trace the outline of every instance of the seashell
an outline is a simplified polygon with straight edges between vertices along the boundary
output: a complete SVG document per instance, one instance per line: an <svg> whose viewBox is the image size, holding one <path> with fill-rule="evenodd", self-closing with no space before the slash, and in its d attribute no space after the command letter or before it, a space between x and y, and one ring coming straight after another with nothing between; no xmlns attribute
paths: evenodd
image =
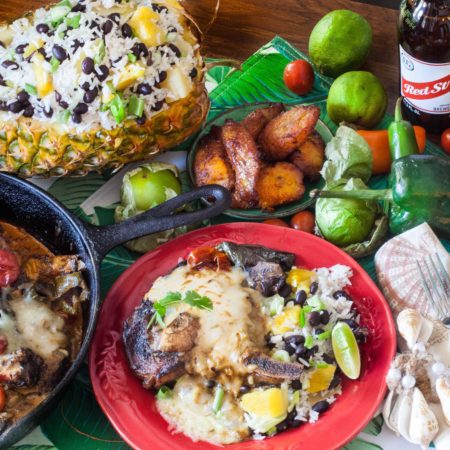
<svg viewBox="0 0 450 450"><path fill-rule="evenodd" d="M439 427L439 431L433 440L434 445L437 450L450 450L450 427L446 425L446 420L443 413L440 404L429 404L434 413L438 421Z"/></svg>
<svg viewBox="0 0 450 450"><path fill-rule="evenodd" d="M436 382L436 391L440 401L447 425L450 426L450 379L440 375Z"/></svg>
<svg viewBox="0 0 450 450"><path fill-rule="evenodd" d="M435 318L436 316L431 304L428 300L421 283L416 261L430 254L438 252L445 265L450 269L450 258L447 252L428 224L425 223L391 239L380 248L375 256L375 264L378 280L384 294L389 303L395 318L404 308L414 308L426 317Z"/></svg>
<svg viewBox="0 0 450 450"><path fill-rule="evenodd" d="M438 432L439 430L439 425L436 417L419 389L415 387L412 397L412 405L410 410L411 418L409 425L409 435L412 442L421 445L423 449L428 449L429 445Z"/></svg>
<svg viewBox="0 0 450 450"><path fill-rule="evenodd" d="M409 429L412 407L412 392L402 392L398 397L395 402L393 406L391 414L389 415L389 419L391 427L397 434L402 436L409 441L412 442L410 435Z"/></svg>
<svg viewBox="0 0 450 450"><path fill-rule="evenodd" d="M411 309L405 309L399 313L397 319L397 327L400 334L405 340L407 345L409 349L413 348L417 341L420 333L422 321L422 317L418 311Z"/></svg>
<svg viewBox="0 0 450 450"><path fill-rule="evenodd" d="M391 389L385 399L382 411L383 418L386 425L389 428L397 434L398 434L398 430L392 425L391 424L390 416L393 408L393 404L395 403L396 399L396 393L392 390Z"/></svg>
<svg viewBox="0 0 450 450"><path fill-rule="evenodd" d="M433 332L434 326L433 321L430 320L422 316L421 315L422 320L421 321L421 327L419 335L417 339L418 343L427 343L429 340Z"/></svg>

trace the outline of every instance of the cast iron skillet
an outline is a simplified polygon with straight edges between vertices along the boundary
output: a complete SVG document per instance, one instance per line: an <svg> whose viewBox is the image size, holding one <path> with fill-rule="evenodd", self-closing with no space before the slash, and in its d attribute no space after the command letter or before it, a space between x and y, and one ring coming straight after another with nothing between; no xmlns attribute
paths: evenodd
<svg viewBox="0 0 450 450"><path fill-rule="evenodd" d="M206 186L179 196L147 212L119 224L104 227L94 226L83 222L75 217L57 201L45 192L28 182L11 175L0 173L0 220L23 228L40 241L56 254L77 254L86 265L85 277L90 293L84 314L84 337L79 354L63 378L44 401L34 410L0 434L0 449L8 448L34 428L45 414L57 401L65 387L70 383L85 358L95 327L100 306L99 289L99 268L101 260L113 248L129 240L146 235L189 224L197 223L217 215L230 207L231 199L227 190L219 186ZM217 200L205 209L188 213L172 214L181 206L197 199L213 197Z"/></svg>

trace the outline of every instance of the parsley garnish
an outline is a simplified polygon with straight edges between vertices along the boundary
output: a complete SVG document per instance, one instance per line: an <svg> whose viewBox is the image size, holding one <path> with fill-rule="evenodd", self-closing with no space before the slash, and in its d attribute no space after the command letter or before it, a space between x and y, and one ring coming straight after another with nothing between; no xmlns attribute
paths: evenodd
<svg viewBox="0 0 450 450"><path fill-rule="evenodd" d="M179 292L170 292L162 299L153 303L153 307L155 311L148 324L147 328L150 328L155 321L163 328L165 328L164 318L166 314L168 306L175 304L184 303L200 309L211 310L214 308L212 302L207 296L202 296L195 291L188 291L183 295Z"/></svg>

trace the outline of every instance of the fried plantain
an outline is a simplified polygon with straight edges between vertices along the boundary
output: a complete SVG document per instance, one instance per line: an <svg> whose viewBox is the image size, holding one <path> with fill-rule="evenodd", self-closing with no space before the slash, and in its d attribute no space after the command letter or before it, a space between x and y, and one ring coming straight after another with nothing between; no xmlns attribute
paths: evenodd
<svg viewBox="0 0 450 450"><path fill-rule="evenodd" d="M295 107L288 111L282 113L269 122L259 136L258 141L260 145L263 157L269 161L280 161L286 159L292 152L303 144L314 130L320 115L320 109L316 106L311 105L309 106L301 106Z"/></svg>
<svg viewBox="0 0 450 450"><path fill-rule="evenodd" d="M241 123L238 123L228 119L225 124L221 129L222 142L229 158L235 174L235 190L233 194L233 207L245 209L251 208L256 206L258 202L258 198L256 190L256 183L261 167L261 163L256 143L250 134Z"/></svg>
<svg viewBox="0 0 450 450"><path fill-rule="evenodd" d="M325 155L325 144L319 133L313 132L303 144L290 155L289 160L291 162L298 167L309 181L314 182L320 178L320 171L323 167Z"/></svg>
<svg viewBox="0 0 450 450"><path fill-rule="evenodd" d="M277 206L294 201L298 200L303 196L305 189L303 182L303 173L294 165L288 162L278 162L273 165L268 165L261 170L257 185L257 190L259 198L259 206L263 209L268 210L272 210Z"/></svg>
<svg viewBox="0 0 450 450"><path fill-rule="evenodd" d="M220 128L214 126L210 133L201 140L195 156L194 167L195 178L197 186L201 186L213 184L218 184L231 191L234 189L235 181L235 176L229 159L220 137Z"/></svg>
<svg viewBox="0 0 450 450"><path fill-rule="evenodd" d="M244 119L242 123L247 130L256 141L262 131L268 123L282 112L284 111L284 106L280 103L276 103L268 107L257 109L252 112Z"/></svg>

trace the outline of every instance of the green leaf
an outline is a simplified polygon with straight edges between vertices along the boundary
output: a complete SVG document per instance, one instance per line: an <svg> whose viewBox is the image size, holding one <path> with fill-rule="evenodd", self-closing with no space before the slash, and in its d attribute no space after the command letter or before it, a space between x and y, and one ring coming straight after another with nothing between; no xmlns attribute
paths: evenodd
<svg viewBox="0 0 450 450"><path fill-rule="evenodd" d="M342 450L384 450L379 446L375 444L365 441L361 438L357 438L345 446Z"/></svg>
<svg viewBox="0 0 450 450"><path fill-rule="evenodd" d="M187 291L183 299L183 303L185 303L198 308L208 310L212 310L213 308L213 304L211 300L207 297L205 296L201 296L195 291Z"/></svg>
<svg viewBox="0 0 450 450"><path fill-rule="evenodd" d="M375 436L379 435L381 433L384 422L383 416L380 413L379 415L372 419L366 427L364 428L363 433L366 433Z"/></svg>
<svg viewBox="0 0 450 450"><path fill-rule="evenodd" d="M47 445L31 445L27 444L29 445L18 445L11 447L11 449L16 450L57 450L57 448L53 446Z"/></svg>

